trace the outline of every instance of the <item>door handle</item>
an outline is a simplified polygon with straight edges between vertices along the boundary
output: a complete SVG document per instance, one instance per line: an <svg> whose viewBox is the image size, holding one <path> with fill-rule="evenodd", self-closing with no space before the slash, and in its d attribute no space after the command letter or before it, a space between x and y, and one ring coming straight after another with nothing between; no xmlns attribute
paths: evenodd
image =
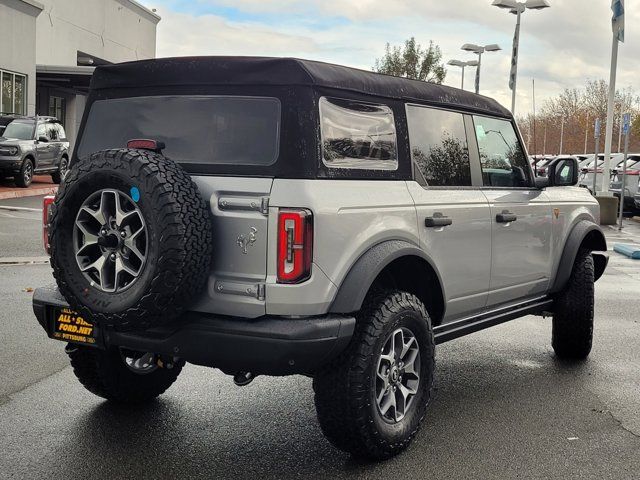
<svg viewBox="0 0 640 480"><path fill-rule="evenodd" d="M508 223L515 222L517 219L517 215L516 215L512 213L507 210L503 210L502 213L496 215L496 222L499 223Z"/></svg>
<svg viewBox="0 0 640 480"><path fill-rule="evenodd" d="M433 216L425 218L425 226L430 228L439 227L443 227L451 225L453 223L451 218L444 216L439 212L435 212Z"/></svg>

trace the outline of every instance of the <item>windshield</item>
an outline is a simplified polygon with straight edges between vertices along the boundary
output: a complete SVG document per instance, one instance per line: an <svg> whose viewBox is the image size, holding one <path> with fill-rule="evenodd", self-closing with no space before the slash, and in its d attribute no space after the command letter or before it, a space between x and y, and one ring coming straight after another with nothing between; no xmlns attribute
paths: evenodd
<svg viewBox="0 0 640 480"><path fill-rule="evenodd" d="M13 121L7 125L2 135L4 137L8 139L29 140L33 139L33 132L34 124L33 122L17 121Z"/></svg>
<svg viewBox="0 0 640 480"><path fill-rule="evenodd" d="M166 143L164 153L175 161L183 163L240 165L272 165L278 157L280 122L280 103L278 99L266 97L196 96L148 96L95 101L92 105L77 154L82 158L94 152L114 148L124 148L130 139L150 139Z"/></svg>

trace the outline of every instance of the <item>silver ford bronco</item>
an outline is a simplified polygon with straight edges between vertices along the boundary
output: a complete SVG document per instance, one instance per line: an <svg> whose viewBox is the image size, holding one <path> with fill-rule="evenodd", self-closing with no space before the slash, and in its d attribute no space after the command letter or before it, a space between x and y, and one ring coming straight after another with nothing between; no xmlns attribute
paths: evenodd
<svg viewBox="0 0 640 480"><path fill-rule="evenodd" d="M550 315L553 319L552 346L558 358L577 361L589 356L593 336L594 283L607 267L606 242L599 225L599 206L586 189L576 187L579 166L572 157L551 162L546 178L535 178L513 115L491 99L457 89L299 59L210 57L151 60L97 67L69 171L55 198L45 199L44 236L57 286L35 290L33 305L37 319L50 337L64 341L76 376L90 392L114 402L137 403L153 400L174 382L186 362L213 367L233 376L236 385L247 385L255 376L303 374L312 377L319 423L330 443L356 456L383 459L401 452L417 433L433 394L435 345L526 315Z"/></svg>

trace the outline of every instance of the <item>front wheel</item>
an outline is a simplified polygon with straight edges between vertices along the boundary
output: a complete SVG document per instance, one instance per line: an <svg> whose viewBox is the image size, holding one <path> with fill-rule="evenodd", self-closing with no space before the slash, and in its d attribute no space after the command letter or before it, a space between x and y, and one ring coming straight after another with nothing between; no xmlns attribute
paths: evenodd
<svg viewBox="0 0 640 480"><path fill-rule="evenodd" d="M74 373L83 386L93 394L116 403L137 404L148 402L165 392L176 380L184 364L181 360L174 361L170 366L158 359L154 354L132 351L113 347L103 350L92 347L78 346L69 344L65 350L69 356Z"/></svg>
<svg viewBox="0 0 640 480"><path fill-rule="evenodd" d="M552 345L556 355L560 358L570 360L581 360L587 358L592 348L594 317L594 262L590 251L582 249L578 252L569 281L563 291L558 294L555 303L552 324Z"/></svg>
<svg viewBox="0 0 640 480"><path fill-rule="evenodd" d="M32 182L34 173L34 168L33 161L28 158L23 161L23 163L19 173L15 177L15 182L17 186L22 188L26 188L30 186Z"/></svg>
<svg viewBox="0 0 640 480"><path fill-rule="evenodd" d="M319 422L323 433L334 446L355 456L379 460L389 458L403 451L415 436L424 417L432 394L435 363L434 342L430 319L421 300L407 292L387 292L372 299L360 314L353 340L347 350L341 357L314 376L315 403Z"/></svg>
<svg viewBox="0 0 640 480"><path fill-rule="evenodd" d="M58 166L58 170L51 175L52 179L54 183L59 184L63 181L67 173L69 161L66 157L62 157Z"/></svg>

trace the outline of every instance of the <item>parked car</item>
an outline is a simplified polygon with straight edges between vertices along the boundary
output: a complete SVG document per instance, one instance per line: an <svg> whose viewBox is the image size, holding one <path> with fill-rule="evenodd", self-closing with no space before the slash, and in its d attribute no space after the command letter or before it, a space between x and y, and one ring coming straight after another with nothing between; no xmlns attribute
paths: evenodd
<svg viewBox="0 0 640 480"><path fill-rule="evenodd" d="M531 164L532 167L536 176L544 176L546 171L546 167L555 157L552 155L539 155L533 157L533 161Z"/></svg>
<svg viewBox="0 0 640 480"><path fill-rule="evenodd" d="M628 154L626 166L626 171L624 201L624 210L635 213L640 211L635 208L634 195L638 192L638 186L640 178L640 154ZM620 192L622 188L623 170L623 162L615 168L610 185L610 190L616 197L620 198Z"/></svg>
<svg viewBox="0 0 640 480"><path fill-rule="evenodd" d="M454 88L306 60L265 58L194 57L150 60L96 67L69 173L54 199L44 200L44 233L58 287L37 289L32 300L36 318L50 337L64 342L76 377L90 392L114 402L129 404L153 400L173 384L186 362L220 369L242 387L259 375L311 375L320 428L333 445L356 456L383 460L405 450L417 433L434 393L435 345L529 314L552 316L552 346L559 359L584 360L592 349L594 283L607 267L606 242L599 225L599 203L577 184L577 161L571 157L550 163L547 178L535 178L512 114L494 100Z"/></svg>
<svg viewBox="0 0 640 480"><path fill-rule="evenodd" d="M598 154L597 167L593 157L587 164L583 166L579 178L579 186L586 188L592 193L594 172L597 170L596 186L596 190L598 190L602 184L604 159L604 154ZM616 155L612 155L611 160L611 165L613 169L618 163L622 161L622 158L618 158Z"/></svg>
<svg viewBox="0 0 640 480"><path fill-rule="evenodd" d="M547 175L547 170L549 165L555 160L574 159L576 162L576 164L579 164L578 158L570 155L560 155L556 156L551 156L547 159L541 162L538 162L537 167L537 171L536 169L537 176L543 177Z"/></svg>
<svg viewBox="0 0 640 480"><path fill-rule="evenodd" d="M69 166L69 145L64 128L55 117L23 117L12 119L5 127L0 138L0 172L5 176L13 176L16 185L20 187L27 187L31 184L34 175L39 173L50 174L55 183L59 183L63 180Z"/></svg>

